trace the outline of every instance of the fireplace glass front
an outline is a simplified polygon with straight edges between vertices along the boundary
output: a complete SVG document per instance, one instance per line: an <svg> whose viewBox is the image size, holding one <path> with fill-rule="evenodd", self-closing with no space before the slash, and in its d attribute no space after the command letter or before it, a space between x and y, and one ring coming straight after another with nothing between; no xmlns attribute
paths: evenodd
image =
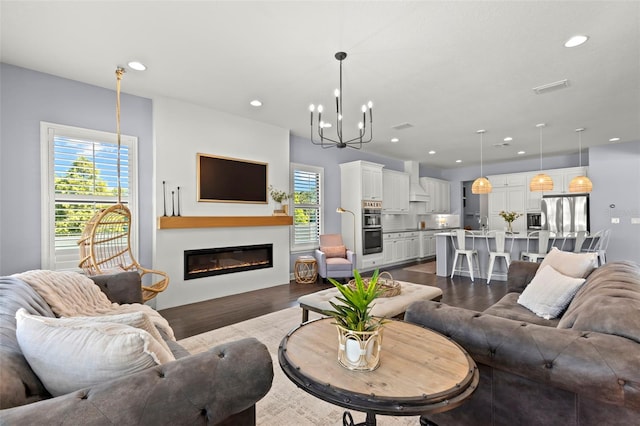
<svg viewBox="0 0 640 426"><path fill-rule="evenodd" d="M255 245L189 250L184 250L184 280L251 270L273 267L273 244L263 244L261 245Z"/></svg>

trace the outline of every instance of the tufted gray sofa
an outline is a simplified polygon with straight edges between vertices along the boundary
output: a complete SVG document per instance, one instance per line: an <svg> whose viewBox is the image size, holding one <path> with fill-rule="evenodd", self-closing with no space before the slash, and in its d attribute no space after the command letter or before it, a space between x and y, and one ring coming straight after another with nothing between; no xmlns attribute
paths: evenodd
<svg viewBox="0 0 640 426"><path fill-rule="evenodd" d="M167 341L175 357L175 361L89 388L52 398L26 362L17 343L15 312L22 307L32 314L47 316L55 316L48 305L28 284L13 277L0 277L0 425L170 425L196 424L209 425L255 425L255 403L269 391L273 377L272 361L266 347L255 339L249 338L217 346L204 353L191 355L176 342ZM92 277L113 303L142 303L140 276L135 271L108 276Z"/></svg>
<svg viewBox="0 0 640 426"><path fill-rule="evenodd" d="M560 319L548 320L541 318L516 303L518 296L534 276L539 263L514 261L508 271L508 294L483 313L449 306L442 303L423 301L410 305L404 319L427 327L450 337L466 349L477 363L481 374L479 388L465 404L448 412L430 415L429 419L443 425L640 425L640 266L631 262L612 262L592 271Z"/></svg>

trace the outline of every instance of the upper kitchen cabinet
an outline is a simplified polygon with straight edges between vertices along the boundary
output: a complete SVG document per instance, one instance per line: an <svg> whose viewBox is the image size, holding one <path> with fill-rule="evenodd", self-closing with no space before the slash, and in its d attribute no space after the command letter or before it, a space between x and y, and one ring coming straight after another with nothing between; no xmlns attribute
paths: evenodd
<svg viewBox="0 0 640 426"><path fill-rule="evenodd" d="M487 176L493 187L488 196L489 217L488 219L489 229L494 230L502 230L506 225L506 221L498 214L502 211L514 211L523 215L513 223L513 230L517 232L524 232L526 229L526 224L524 218L526 199L528 191L528 184L524 173L514 174Z"/></svg>
<svg viewBox="0 0 640 426"><path fill-rule="evenodd" d="M390 170L383 170L383 196L382 209L384 213L395 214L409 214L409 193L410 181L408 173L401 172Z"/></svg>
<svg viewBox="0 0 640 426"><path fill-rule="evenodd" d="M354 161L340 164L343 195L354 200L359 205L362 200L370 200L383 201L383 174L382 172L384 165L380 164L363 161ZM345 188L349 194L344 194Z"/></svg>
<svg viewBox="0 0 640 426"><path fill-rule="evenodd" d="M450 183L447 181L439 179L427 177L420 177L420 183L430 197L430 200L427 202L426 213L450 213Z"/></svg>
<svg viewBox="0 0 640 426"><path fill-rule="evenodd" d="M540 211L541 200L543 195L565 194L569 194L569 184L574 177L584 175L588 172L586 167L574 167L570 168L557 169L547 170L543 171L550 176L554 183L554 190L547 192L533 192L529 191L526 204L527 211L536 212ZM526 174L527 180L527 190L530 180L540 172L531 172Z"/></svg>

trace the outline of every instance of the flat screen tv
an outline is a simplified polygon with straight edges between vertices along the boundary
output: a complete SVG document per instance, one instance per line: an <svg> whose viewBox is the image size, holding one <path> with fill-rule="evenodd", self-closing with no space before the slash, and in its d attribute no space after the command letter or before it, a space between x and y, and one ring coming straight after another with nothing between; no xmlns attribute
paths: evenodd
<svg viewBox="0 0 640 426"><path fill-rule="evenodd" d="M197 181L198 201L211 202L258 203L267 204L267 163L197 153Z"/></svg>

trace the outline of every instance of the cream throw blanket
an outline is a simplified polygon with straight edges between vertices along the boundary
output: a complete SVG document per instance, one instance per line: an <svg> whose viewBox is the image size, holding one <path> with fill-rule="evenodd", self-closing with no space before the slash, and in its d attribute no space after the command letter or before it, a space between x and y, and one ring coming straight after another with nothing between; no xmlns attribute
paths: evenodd
<svg viewBox="0 0 640 426"><path fill-rule="evenodd" d="M34 270L13 275L17 278L29 284L49 305L55 314L62 317L113 315L140 311L146 314L155 325L166 333L171 339L176 340L173 331L166 319L162 317L159 313L149 306L137 303L133 304L122 304L112 303L94 282L89 278L78 273L72 272L40 270Z"/></svg>

